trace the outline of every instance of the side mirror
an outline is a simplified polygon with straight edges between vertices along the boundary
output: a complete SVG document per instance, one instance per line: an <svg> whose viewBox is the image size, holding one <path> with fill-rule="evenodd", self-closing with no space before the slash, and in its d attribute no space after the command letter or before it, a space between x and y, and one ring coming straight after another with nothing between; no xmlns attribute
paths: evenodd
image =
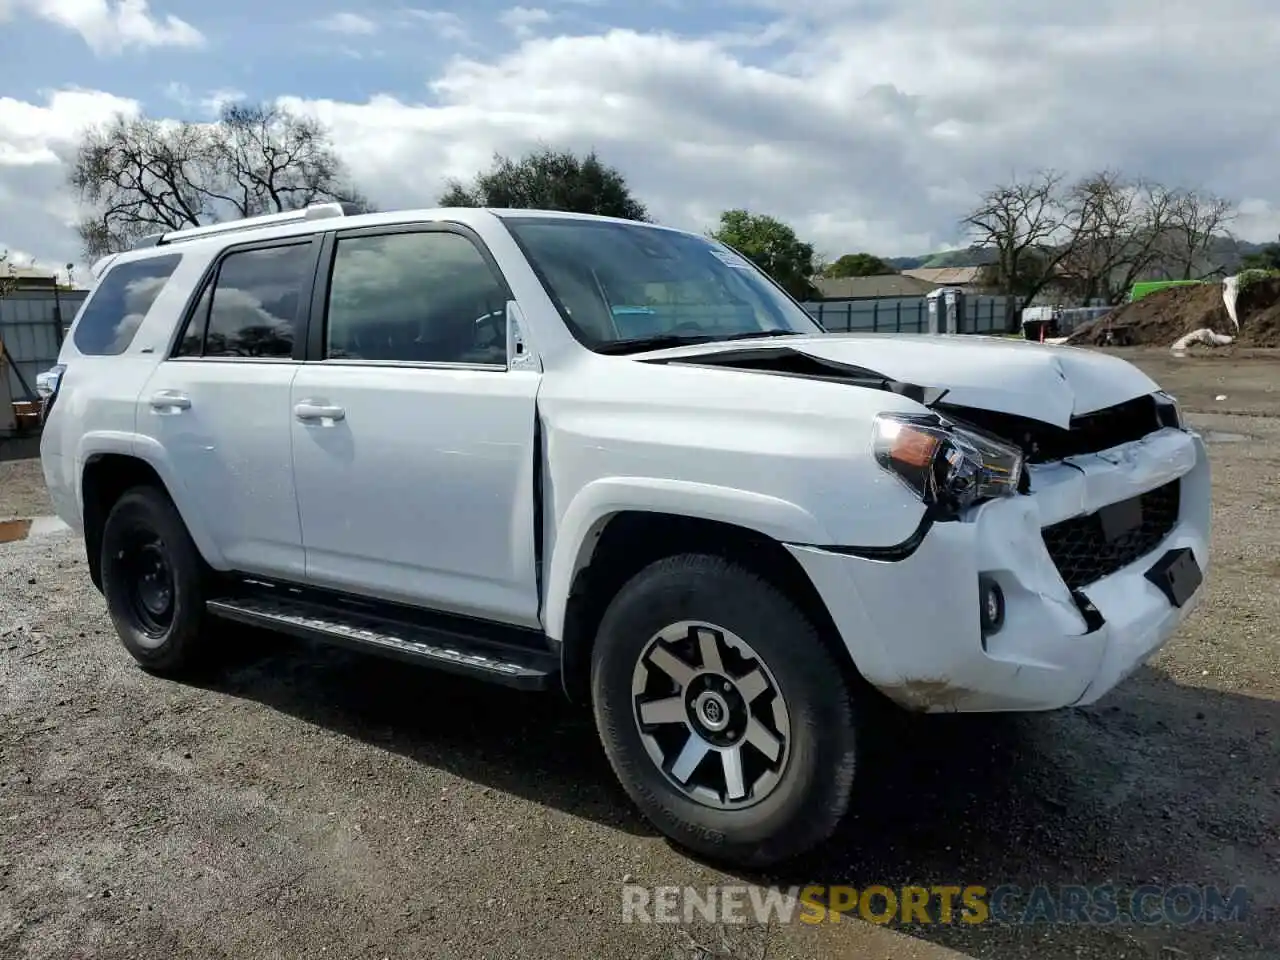
<svg viewBox="0 0 1280 960"><path fill-rule="evenodd" d="M509 370L530 370L541 373L542 368L540 359L531 349L524 336L524 318L519 304L514 300L506 302L506 343L507 365Z"/></svg>

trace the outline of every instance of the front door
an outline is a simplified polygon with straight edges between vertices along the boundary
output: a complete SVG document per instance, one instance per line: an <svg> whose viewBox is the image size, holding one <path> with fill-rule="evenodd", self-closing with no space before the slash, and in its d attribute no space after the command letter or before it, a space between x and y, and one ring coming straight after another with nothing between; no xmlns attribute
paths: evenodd
<svg viewBox="0 0 1280 960"><path fill-rule="evenodd" d="M337 233L331 271L322 317L322 358L304 365L292 383L293 461L309 583L527 627L538 625L534 535L534 438L539 373L508 368L504 316L510 294L498 270L470 236L440 224L408 228L370 228Z"/></svg>

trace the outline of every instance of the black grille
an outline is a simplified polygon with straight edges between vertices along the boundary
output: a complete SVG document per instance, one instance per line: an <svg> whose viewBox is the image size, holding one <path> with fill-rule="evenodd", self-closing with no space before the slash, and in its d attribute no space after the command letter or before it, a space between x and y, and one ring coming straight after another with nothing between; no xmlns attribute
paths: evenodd
<svg viewBox="0 0 1280 960"><path fill-rule="evenodd" d="M1107 509L1120 512L1137 507L1137 524L1109 539L1101 512L1072 518L1042 529L1042 535L1050 556L1067 586L1075 591L1117 571L1154 549L1169 535L1179 519L1180 481L1175 481Z"/></svg>

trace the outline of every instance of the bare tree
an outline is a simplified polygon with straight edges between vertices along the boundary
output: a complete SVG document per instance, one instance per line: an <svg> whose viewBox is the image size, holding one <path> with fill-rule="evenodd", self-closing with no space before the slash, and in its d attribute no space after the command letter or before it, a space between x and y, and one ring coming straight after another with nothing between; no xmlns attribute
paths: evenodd
<svg viewBox="0 0 1280 960"><path fill-rule="evenodd" d="M148 118L131 118L121 115L84 133L69 175L70 185L78 191L82 203L95 211L81 222L79 232L89 259L128 247L138 237L159 230L176 229L205 222L213 212L200 186L208 182L215 162L206 128L190 123L165 124Z"/></svg>
<svg viewBox="0 0 1280 960"><path fill-rule="evenodd" d="M6 250L0 252L0 301L7 296L14 290L17 284L17 279L13 272L12 265L8 263L10 253Z"/></svg>
<svg viewBox="0 0 1280 960"><path fill-rule="evenodd" d="M91 259L127 248L143 235L240 217L292 209L323 200L340 200L367 209L368 204L349 183L346 170L331 146L327 130L315 120L294 115L276 106L230 105L215 123L168 122L142 117L118 116L83 133L68 180L89 212L78 226L85 253Z"/></svg>
<svg viewBox="0 0 1280 960"><path fill-rule="evenodd" d="M332 200L345 202L363 210L371 209L368 201L346 182L346 169L331 144L328 130L316 120L291 113L275 105L230 105L224 108L218 123L209 129L216 181L207 187L211 198L225 202L241 217L298 209L316 202Z"/></svg>
<svg viewBox="0 0 1280 960"><path fill-rule="evenodd" d="M1150 271L1160 258L1175 196L1161 185L1141 180L1129 180L1116 171L1103 171L1083 178L1072 187L1067 197L1065 248L1060 271L1064 280L1071 283L1082 300L1102 299L1115 304L1138 278Z"/></svg>
<svg viewBox="0 0 1280 960"><path fill-rule="evenodd" d="M1209 261L1215 239L1224 233L1237 214L1235 203L1199 190L1179 190L1173 196L1163 243L1161 259L1166 263L1165 269L1172 279L1187 280L1212 273L1217 266Z"/></svg>
<svg viewBox="0 0 1280 960"><path fill-rule="evenodd" d="M1008 297L1007 321L1010 331L1017 329L1017 299L1030 300L1055 278L1058 266L1069 250L1061 242L1067 222L1066 207L1062 193L1063 174L1053 171L1043 171L1025 180L1015 180L988 190L974 210L961 220L961 226L973 236L974 246L995 250L996 258L987 273L993 285Z"/></svg>

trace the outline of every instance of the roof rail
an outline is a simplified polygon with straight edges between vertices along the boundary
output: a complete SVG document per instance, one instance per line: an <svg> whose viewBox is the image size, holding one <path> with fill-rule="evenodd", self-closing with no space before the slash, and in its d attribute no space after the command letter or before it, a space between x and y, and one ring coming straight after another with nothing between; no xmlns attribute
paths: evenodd
<svg viewBox="0 0 1280 960"><path fill-rule="evenodd" d="M185 228L164 233L145 236L135 243L131 249L165 245L229 233L258 229L269 226L346 216L356 211L354 205L337 201L314 204L302 209L239 219L231 221Z"/></svg>
<svg viewBox="0 0 1280 960"><path fill-rule="evenodd" d="M97 260L90 268L90 272L95 281L100 280L103 274L119 255L118 253L113 253L104 256Z"/></svg>

